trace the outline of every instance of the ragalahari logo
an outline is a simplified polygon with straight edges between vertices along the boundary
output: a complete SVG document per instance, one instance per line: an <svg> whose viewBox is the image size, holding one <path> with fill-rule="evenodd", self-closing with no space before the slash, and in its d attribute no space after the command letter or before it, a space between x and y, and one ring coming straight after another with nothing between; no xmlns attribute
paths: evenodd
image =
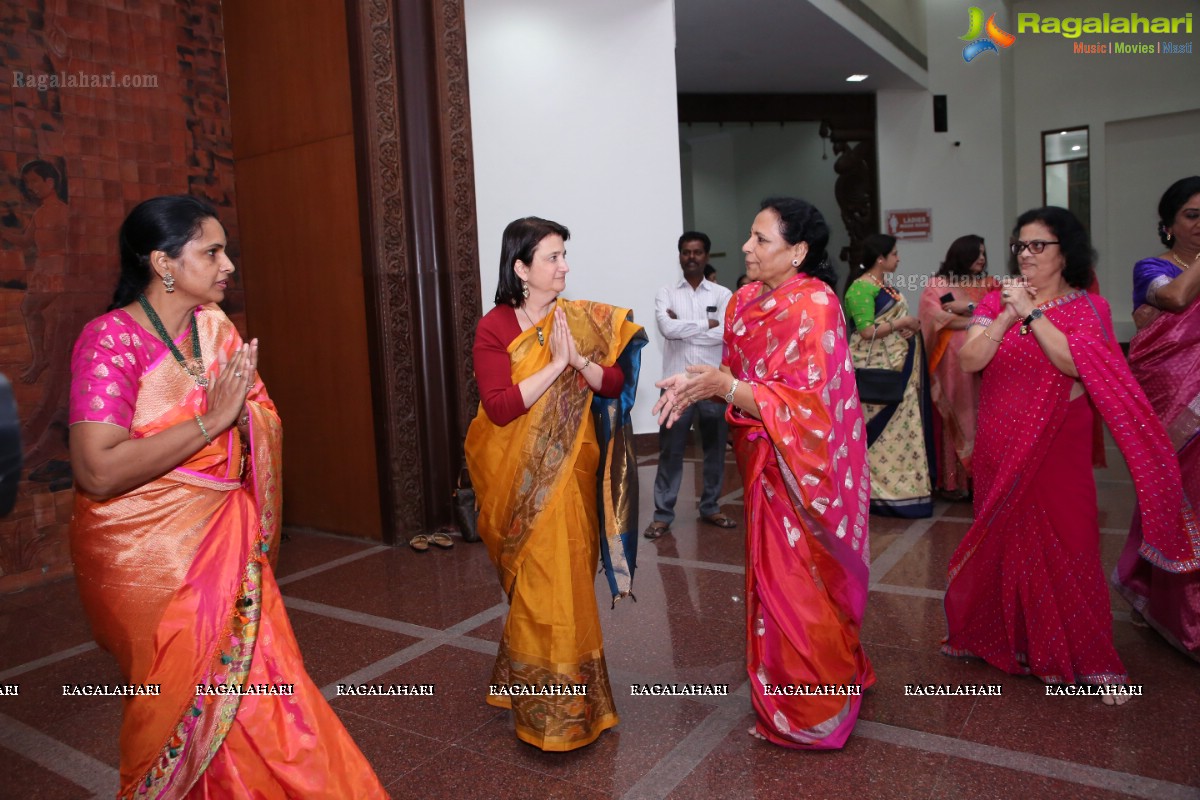
<svg viewBox="0 0 1200 800"><path fill-rule="evenodd" d="M986 51L999 52L998 48L1007 48L1015 42L1015 36L1006 32L997 26L995 22L995 14L989 16L985 26L983 21L984 17L982 10L977 7L969 7L969 31L959 39L970 43L964 47L963 54L964 60L969 63L977 56ZM987 36L980 37L985 31Z"/></svg>

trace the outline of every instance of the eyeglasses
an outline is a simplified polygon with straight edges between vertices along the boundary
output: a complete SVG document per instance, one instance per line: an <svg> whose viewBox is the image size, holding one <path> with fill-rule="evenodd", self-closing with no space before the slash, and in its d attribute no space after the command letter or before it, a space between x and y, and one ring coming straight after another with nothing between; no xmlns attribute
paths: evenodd
<svg viewBox="0 0 1200 800"><path fill-rule="evenodd" d="M1059 244L1059 241L1033 240L1026 242L1018 240L1010 243L1010 249L1014 256L1019 256L1027 247L1031 254L1037 255L1042 253L1047 245L1055 244Z"/></svg>

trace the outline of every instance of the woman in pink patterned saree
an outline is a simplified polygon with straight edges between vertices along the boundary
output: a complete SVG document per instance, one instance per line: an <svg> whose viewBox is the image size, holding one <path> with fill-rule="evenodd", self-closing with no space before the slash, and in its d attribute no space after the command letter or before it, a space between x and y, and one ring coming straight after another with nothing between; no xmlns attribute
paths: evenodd
<svg viewBox="0 0 1200 800"><path fill-rule="evenodd" d="M978 374L964 373L959 363L958 353L966 339L966 331L976 306L988 292L997 288L995 279L987 277L987 257L983 238L975 235L964 235L952 243L940 268L923 291L920 300L919 315L927 356L931 398L937 412L934 416L937 488L947 499L961 499L970 496L980 378Z"/></svg>
<svg viewBox="0 0 1200 800"><path fill-rule="evenodd" d="M158 694L126 697L121 735L120 798L386 798L371 768L305 671L272 570L280 524L281 424L257 374L257 339L246 345L219 307L234 268L225 253L225 234L211 205L188 196L147 199L132 211L120 229L122 274L109 312L87 323L72 357L71 455L77 490L70 540L79 592L97 642L115 656L127 684L158 686Z"/></svg>
<svg viewBox="0 0 1200 800"><path fill-rule="evenodd" d="M1165 426L1180 464L1185 496L1190 512L1200 495L1200 282L1200 238L1200 175L1178 181L1166 190L1159 203L1159 234L1168 250L1160 256L1141 260L1134 267L1134 320L1139 330L1129 345L1129 366ZM1143 618L1178 649L1195 660L1200 660L1200 572L1178 574L1163 570L1138 555L1144 537L1139 518L1135 516L1126 546L1112 578L1117 589ZM1193 513L1188 513L1186 534L1195 542L1200 536Z"/></svg>
<svg viewBox="0 0 1200 800"><path fill-rule="evenodd" d="M943 651L949 655L976 656L1011 674L1032 674L1047 683L1124 684L1129 678L1114 646L1110 602L1100 560L1098 512L1092 460L1094 414L1100 413L1126 459L1141 506L1142 557L1172 573L1200 568L1200 554L1178 529L1182 500L1179 471L1163 428L1127 367L1112 329L1110 310L1102 297L1084 291L1093 281L1093 254L1086 230L1069 210L1048 206L1019 217L1013 247L1022 277L987 295L977 308L959 359L967 371L983 370L975 461L975 522L951 558L945 604L949 632ZM1109 695L1105 703L1121 702L1121 697Z"/></svg>
<svg viewBox="0 0 1200 800"><path fill-rule="evenodd" d="M692 367L657 384L666 390L655 408L661 420L674 421L682 408L705 397L723 397L744 485L747 532L746 554L747 666L757 723L752 733L784 748L835 749L843 747L858 717L862 691L876 680L859 638L868 589L870 483L864 426L841 308L830 283L835 279L824 255L829 233L821 214L805 201L789 198L766 199L743 248L751 282L737 292L727 311L723 368Z"/></svg>

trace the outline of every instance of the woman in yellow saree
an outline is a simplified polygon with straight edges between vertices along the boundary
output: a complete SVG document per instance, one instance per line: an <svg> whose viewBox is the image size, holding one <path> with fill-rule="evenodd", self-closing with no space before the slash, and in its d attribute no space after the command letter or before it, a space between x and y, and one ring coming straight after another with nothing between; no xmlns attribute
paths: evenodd
<svg viewBox="0 0 1200 800"><path fill-rule="evenodd" d="M548 751L566 751L585 746L618 722L606 668L594 586L597 562L603 556L615 597L629 593L637 526L637 479L629 423L644 331L630 321L629 310L586 301L564 301L557 296L565 289L567 229L557 223L533 217L513 221L504 232L496 307L479 321L473 360L482 403L466 439L466 460L479 502L478 527L511 605L487 697L490 704L512 710L518 739Z"/></svg>
<svg viewBox="0 0 1200 800"><path fill-rule="evenodd" d="M120 798L386 798L371 768L304 669L272 570L280 524L281 424L257 373L257 339L247 345L218 306L234 268L224 251L226 237L213 208L197 198L178 196L148 199L131 212L120 233L122 272L110 311L86 324L72 357L71 454L77 489L71 544L79 592L97 642L116 657L127 684L156 686L159 694L126 697L120 741Z"/></svg>

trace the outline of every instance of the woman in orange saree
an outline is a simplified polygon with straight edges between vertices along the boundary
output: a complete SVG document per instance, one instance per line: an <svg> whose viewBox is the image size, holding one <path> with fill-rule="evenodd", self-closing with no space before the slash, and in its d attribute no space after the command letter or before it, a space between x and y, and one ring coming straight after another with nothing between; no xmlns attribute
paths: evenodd
<svg viewBox="0 0 1200 800"><path fill-rule="evenodd" d="M976 306L998 283L987 275L987 257L983 238L967 234L955 240L948 249L945 260L921 294L919 316L926 349L932 402L937 412L934 416L937 489L955 500L970 495L980 375L965 373L959 364L958 353L965 340L966 331Z"/></svg>
<svg viewBox="0 0 1200 800"><path fill-rule="evenodd" d="M744 487L747 528L746 557L747 670L757 723L750 733L785 748L829 750L843 747L856 722L864 690L876 679L859 637L868 593L870 472L867 461L866 433L841 307L825 276L834 280L824 256L829 233L821 213L801 199L774 198L765 200L743 250L751 283L738 291L727 309L724 367L688 367L688 373L667 378L657 384L666 390L655 408L662 421L677 419L680 408L705 397L723 396Z"/></svg>
<svg viewBox="0 0 1200 800"><path fill-rule="evenodd" d="M585 746L618 722L607 674L594 586L597 563L603 553L615 598L629 593L637 528L637 477L629 419L645 335L627 310L589 301L565 301L557 297L565 287L567 229L557 223L532 217L514 221L505 229L496 307L479 322L473 354L482 405L466 436L465 455L479 505L478 527L511 605L486 702L512 711L518 738L545 751L566 751Z"/></svg>
<svg viewBox="0 0 1200 800"><path fill-rule="evenodd" d="M218 306L234 266L224 254L225 235L211 206L192 197L152 198L133 209L121 229L122 274L111 310L84 326L72 359L71 450L77 490L70 540L79 592L97 642L116 657L127 684L157 686L158 694L126 697L120 741L120 798L386 798L371 768L305 671L272 569L280 525L281 424L257 374L257 339L247 346Z"/></svg>

